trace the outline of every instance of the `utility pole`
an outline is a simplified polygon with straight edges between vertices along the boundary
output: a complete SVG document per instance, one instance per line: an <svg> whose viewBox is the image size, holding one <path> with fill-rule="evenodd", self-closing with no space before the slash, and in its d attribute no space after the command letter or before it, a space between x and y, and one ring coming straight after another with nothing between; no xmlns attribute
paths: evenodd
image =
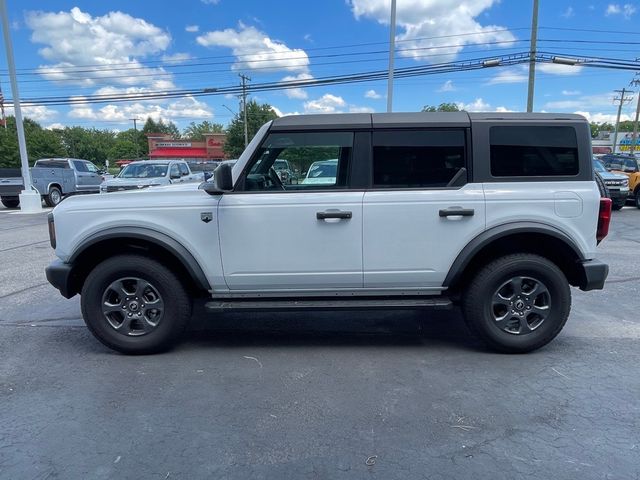
<svg viewBox="0 0 640 480"><path fill-rule="evenodd" d="M614 135L613 144L613 153L616 153L618 133L619 127L620 118L623 105L629 103L632 99L632 97L626 95L632 95L634 91L627 90L625 87L621 90L614 90L615 93L619 94L619 96L615 97L613 102L619 102L617 113Z"/></svg>
<svg viewBox="0 0 640 480"><path fill-rule="evenodd" d="M532 112L533 108L535 83L535 67L537 51L537 38L538 22L539 0L533 0L533 6L532 21L530 43L530 51L529 68L528 85L527 112Z"/></svg>
<svg viewBox="0 0 640 480"><path fill-rule="evenodd" d="M0 0L0 17L2 25L9 75L10 79L18 140L24 189L19 195L21 211L25 213L37 213L42 211L42 200L39 192L33 190L31 180L23 125L23 121L19 94L13 50L10 34L6 0Z"/></svg>
<svg viewBox="0 0 640 480"><path fill-rule="evenodd" d="M636 143L638 136L638 125L640 114L640 90L637 95L637 103L634 122L632 138L631 140L630 153L632 155L634 154ZM640 87L640 78L636 78L630 82L630 86ZM636 76L640 75L637 72Z"/></svg>
<svg viewBox="0 0 640 480"><path fill-rule="evenodd" d="M133 121L135 134L136 155L136 159L140 158L139 157L139 144L137 132L137 121L140 120L136 118L132 118L131 121Z"/></svg>
<svg viewBox="0 0 640 480"><path fill-rule="evenodd" d="M247 87L246 82L251 80L249 77L243 74L239 74L242 82L242 103L243 113L244 135L244 145L246 149L248 142L248 133L247 110Z"/></svg>
<svg viewBox="0 0 640 480"><path fill-rule="evenodd" d="M391 0L390 28L389 57L388 81L387 102L387 112L392 112L393 106L393 91L394 69L395 45L396 19L396 0Z"/></svg>

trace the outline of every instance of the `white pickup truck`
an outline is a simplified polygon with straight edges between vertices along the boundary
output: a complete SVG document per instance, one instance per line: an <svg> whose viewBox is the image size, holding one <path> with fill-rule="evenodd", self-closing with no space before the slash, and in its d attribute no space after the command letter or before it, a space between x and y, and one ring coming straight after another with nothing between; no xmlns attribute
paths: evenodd
<svg viewBox="0 0 640 480"><path fill-rule="evenodd" d="M81 294L82 314L90 330L102 343L124 353L148 353L166 349L178 339L191 315L193 300L202 299L210 311L255 310L406 308L448 308L459 304L469 325L491 348L506 352L525 352L544 346L561 331L569 315L572 285L584 290L603 289L609 267L596 260L596 245L607 235L612 201L601 198L593 174L589 125L582 116L561 114L464 113L352 114L281 117L264 125L232 168L227 162L216 169L213 182L161 187L119 194L70 199L57 207L49 217L50 240L58 258L46 270L48 280L66 297ZM336 169L322 182L283 184L272 165L279 157L301 166L328 160Z"/></svg>

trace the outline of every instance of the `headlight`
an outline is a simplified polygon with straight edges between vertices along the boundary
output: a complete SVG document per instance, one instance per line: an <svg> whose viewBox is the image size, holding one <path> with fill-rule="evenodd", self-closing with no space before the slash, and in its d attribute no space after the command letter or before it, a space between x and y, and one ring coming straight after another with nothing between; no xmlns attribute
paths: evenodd
<svg viewBox="0 0 640 480"><path fill-rule="evenodd" d="M622 185L623 187L627 187L629 186L629 182L628 179L626 179L622 181Z"/></svg>

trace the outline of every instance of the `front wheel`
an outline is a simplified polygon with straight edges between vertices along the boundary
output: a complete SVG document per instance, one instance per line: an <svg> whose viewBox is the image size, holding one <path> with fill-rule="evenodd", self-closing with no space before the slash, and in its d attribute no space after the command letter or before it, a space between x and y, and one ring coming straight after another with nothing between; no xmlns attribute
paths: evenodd
<svg viewBox="0 0 640 480"><path fill-rule="evenodd" d="M98 340L110 348L126 354L149 354L166 350L174 344L183 332L191 315L191 301L182 283L174 273L152 258L136 255L121 255L107 259L96 266L86 279L81 294L81 305L83 317L88 328Z"/></svg>
<svg viewBox="0 0 640 480"><path fill-rule="evenodd" d="M612 210L617 211L621 210L624 206L626 202L625 200L621 200L623 201L618 201L613 203L612 206Z"/></svg>
<svg viewBox="0 0 640 480"><path fill-rule="evenodd" d="M635 192L635 203L636 207L640 209L640 188L637 188Z"/></svg>
<svg viewBox="0 0 640 480"><path fill-rule="evenodd" d="M525 353L542 347L555 338L563 328L569 315L571 303L571 295L568 281L560 269L546 258L531 254L514 254L499 258L482 268L471 282L463 297L462 306L465 319L471 330L475 333L492 349L507 353Z"/></svg>

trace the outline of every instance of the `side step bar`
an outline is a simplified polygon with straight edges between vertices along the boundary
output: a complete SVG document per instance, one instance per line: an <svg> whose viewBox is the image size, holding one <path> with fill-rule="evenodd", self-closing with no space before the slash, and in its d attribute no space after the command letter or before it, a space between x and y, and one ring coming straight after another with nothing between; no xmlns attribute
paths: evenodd
<svg viewBox="0 0 640 480"><path fill-rule="evenodd" d="M208 301L205 305L206 309L211 312L236 311L242 312L259 311L287 311L320 310L328 311L337 310L401 309L419 309L423 308L442 309L449 309L453 306L450 299L442 297L427 298L423 297L399 298L360 298L347 300L334 298L320 299L236 299Z"/></svg>

